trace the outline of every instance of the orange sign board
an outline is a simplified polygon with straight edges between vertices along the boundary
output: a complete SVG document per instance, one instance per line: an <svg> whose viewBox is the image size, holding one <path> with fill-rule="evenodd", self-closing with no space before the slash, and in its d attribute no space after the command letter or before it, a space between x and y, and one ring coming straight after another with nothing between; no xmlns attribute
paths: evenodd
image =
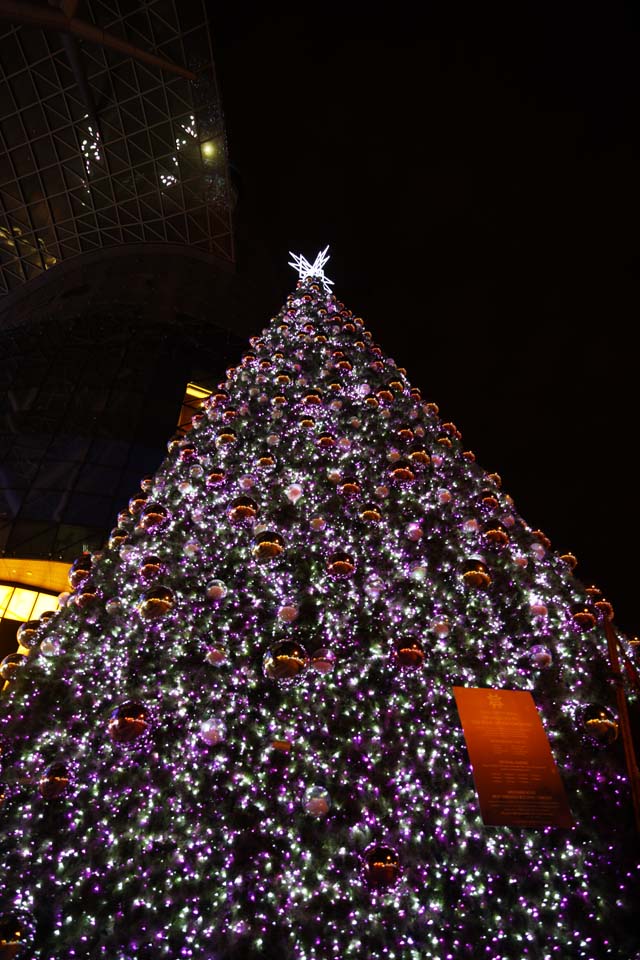
<svg viewBox="0 0 640 960"><path fill-rule="evenodd" d="M572 827L574 823L561 779L553 758L547 736L530 692L498 689L453 687L454 694L469 754L483 822L488 826L509 826L540 827L549 826Z"/></svg>

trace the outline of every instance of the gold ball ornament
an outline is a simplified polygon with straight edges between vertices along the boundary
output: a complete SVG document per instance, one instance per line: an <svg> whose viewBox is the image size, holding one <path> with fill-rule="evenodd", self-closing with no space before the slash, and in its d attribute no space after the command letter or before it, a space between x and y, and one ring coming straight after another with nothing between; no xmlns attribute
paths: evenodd
<svg viewBox="0 0 640 960"><path fill-rule="evenodd" d="M29 649L36 647L39 642L39 630L42 624L40 620L36 621L28 621L24 623L18 628L16 636L19 646Z"/></svg>
<svg viewBox="0 0 640 960"><path fill-rule="evenodd" d="M28 661L28 657L22 654L16 653L11 653L3 658L0 662L0 679L9 682L16 680L19 674Z"/></svg>
<svg viewBox="0 0 640 960"><path fill-rule="evenodd" d="M70 779L68 765L63 762L58 761L51 764L47 767L39 781L38 788L40 795L46 800L58 799L66 793L69 785Z"/></svg>
<svg viewBox="0 0 640 960"><path fill-rule="evenodd" d="M367 848L364 854L363 871L366 882L372 887L379 889L388 889L396 884L400 876L401 870L399 856L393 848L385 845L373 844Z"/></svg>
<svg viewBox="0 0 640 960"><path fill-rule="evenodd" d="M354 498L360 494L361 488L357 480L350 478L342 478L342 480L338 483L337 490L339 494L345 498Z"/></svg>
<svg viewBox="0 0 640 960"><path fill-rule="evenodd" d="M149 555L143 558L138 569L139 576L146 581L154 579L163 573L164 569L164 565L162 560L156 556Z"/></svg>
<svg viewBox="0 0 640 960"><path fill-rule="evenodd" d="M128 508L130 514L135 517L142 511L148 499L147 494L142 491L135 494L129 501Z"/></svg>
<svg viewBox="0 0 640 960"><path fill-rule="evenodd" d="M114 709L111 714L108 725L108 735L116 743L129 743L139 739L146 733L150 725L150 713L147 707L139 701L127 701Z"/></svg>
<svg viewBox="0 0 640 960"><path fill-rule="evenodd" d="M109 549L115 550L119 550L122 545L128 540L128 531L121 527L113 529L109 535L108 544Z"/></svg>
<svg viewBox="0 0 640 960"><path fill-rule="evenodd" d="M356 565L353 556L345 551L336 551L329 557L327 567L328 571L333 575L337 577L346 578L352 576L355 571Z"/></svg>
<svg viewBox="0 0 640 960"><path fill-rule="evenodd" d="M28 960L32 955L32 948L35 931L35 925L31 919L25 912L17 910L0 913L0 960Z"/></svg>
<svg viewBox="0 0 640 960"><path fill-rule="evenodd" d="M166 507L157 503L150 503L145 506L141 512L140 516L139 525L144 531L154 531L159 530L166 526L170 519L170 513Z"/></svg>
<svg viewBox="0 0 640 960"><path fill-rule="evenodd" d="M580 630L586 632L592 629L596 623L596 615L585 605L579 604L572 607L571 612L573 622Z"/></svg>
<svg viewBox="0 0 640 960"><path fill-rule="evenodd" d="M255 537L252 552L254 557L260 561L266 561L274 559L280 556L284 551L284 538L279 534L272 531L263 531Z"/></svg>
<svg viewBox="0 0 640 960"><path fill-rule="evenodd" d="M413 466L409 461L402 459L397 459L390 467L389 474L392 481L399 484L404 484L412 482L415 478L415 474Z"/></svg>
<svg viewBox="0 0 640 960"><path fill-rule="evenodd" d="M100 598L99 593L95 584L92 580L84 580L78 590L74 595L73 600L74 604L80 609L87 610L97 605Z"/></svg>
<svg viewBox="0 0 640 960"><path fill-rule="evenodd" d="M226 476L224 471L218 468L216 468L209 474L206 480L206 486L209 488L214 488L219 486L224 483Z"/></svg>
<svg viewBox="0 0 640 960"><path fill-rule="evenodd" d="M618 720L611 710L606 707L595 705L590 705L585 710L583 716L583 727L590 741L601 747L609 746L617 739L619 730Z"/></svg>
<svg viewBox="0 0 640 960"><path fill-rule="evenodd" d="M464 563L462 573L462 579L466 585L479 589L486 589L492 582L487 566L481 558L471 558Z"/></svg>
<svg viewBox="0 0 640 960"><path fill-rule="evenodd" d="M299 676L306 668L309 662L309 657L304 647L295 640L285 640L272 645L265 654L263 662L263 670L266 677L277 680L288 680Z"/></svg>
<svg viewBox="0 0 640 960"><path fill-rule="evenodd" d="M258 514L258 507L255 501L251 498L247 496L240 496L233 501L229 507L227 514L230 521L235 524L249 524L253 522Z"/></svg>
<svg viewBox="0 0 640 960"><path fill-rule="evenodd" d="M68 578L69 587L74 590L85 580L89 578L93 564L92 555L88 552L83 552L73 563L69 571Z"/></svg>
<svg viewBox="0 0 640 960"><path fill-rule="evenodd" d="M495 548L501 549L505 547L509 544L509 536L506 530L502 524L494 521L484 529L483 534L485 541L490 545Z"/></svg>
<svg viewBox="0 0 640 960"><path fill-rule="evenodd" d="M138 611L141 617L148 620L158 619L169 613L173 608L175 601L175 597L173 591L167 587L163 586L158 586L149 590L144 594L138 607Z"/></svg>
<svg viewBox="0 0 640 960"><path fill-rule="evenodd" d="M431 458L425 450L421 448L413 451L409 454L408 458L412 465L416 465L420 467L428 466L431 462Z"/></svg>
<svg viewBox="0 0 640 960"><path fill-rule="evenodd" d="M404 638L396 642L395 651L395 657L399 666L414 669L421 667L425 658L423 646L415 638Z"/></svg>
<svg viewBox="0 0 640 960"><path fill-rule="evenodd" d="M231 446L236 443L237 439L235 431L225 428L218 433L215 443L218 449L223 449Z"/></svg>

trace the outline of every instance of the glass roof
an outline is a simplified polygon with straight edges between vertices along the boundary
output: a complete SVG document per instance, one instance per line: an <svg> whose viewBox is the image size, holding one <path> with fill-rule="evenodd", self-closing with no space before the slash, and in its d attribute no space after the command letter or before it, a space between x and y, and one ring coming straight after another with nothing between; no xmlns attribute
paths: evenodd
<svg viewBox="0 0 640 960"><path fill-rule="evenodd" d="M150 0L133 5L130 0L82 0L74 16L81 21L158 58L172 62L196 75L195 81L73 32L67 17L63 31L55 25L19 24L0 18L0 298L63 260L105 247L133 243L177 243L207 251L229 261L233 256L225 134L212 57L209 30L203 0ZM43 15L64 16L46 4L40 4Z"/></svg>

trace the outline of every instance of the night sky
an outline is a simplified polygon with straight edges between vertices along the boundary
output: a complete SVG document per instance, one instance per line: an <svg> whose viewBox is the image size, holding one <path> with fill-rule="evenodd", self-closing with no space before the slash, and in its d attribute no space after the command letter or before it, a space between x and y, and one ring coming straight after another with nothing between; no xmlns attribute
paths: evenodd
<svg viewBox="0 0 640 960"><path fill-rule="evenodd" d="M634 337L638 311L639 190L638 137L640 30L638 10L618 4L528 3L512 4L303 4L209 4L214 50L226 116L230 158L239 183L238 256L240 271L257 287L255 329L260 331L296 283L287 262L289 249L311 258L329 242L333 257L327 269L339 298L363 318L386 353L407 368L409 379L456 424L484 469L499 472L522 517L547 533L555 549L576 553L579 578L600 587L615 607L618 627L632 635L640 632L636 598L640 576L637 466L638 358Z"/></svg>

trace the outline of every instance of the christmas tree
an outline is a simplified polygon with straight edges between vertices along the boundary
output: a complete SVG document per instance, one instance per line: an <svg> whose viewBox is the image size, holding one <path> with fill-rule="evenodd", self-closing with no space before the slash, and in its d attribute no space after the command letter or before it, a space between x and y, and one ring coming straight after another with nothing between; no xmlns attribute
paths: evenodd
<svg viewBox="0 0 640 960"><path fill-rule="evenodd" d="M295 257L300 278L295 291L196 416L187 435L173 440L158 474L145 478L101 553L82 555L70 570L70 591L59 611L20 629L22 650L1 665L6 687L0 705L2 760L0 958L25 958L362 960L478 960L635 960L640 949L632 908L638 880L634 827L605 637L611 606L574 576L572 555L557 555L543 534L526 525L495 474L481 469L453 423L446 422L331 291L324 250L313 264ZM544 725L573 816L573 825L490 826L483 824L453 687L530 692ZM618 635L622 658L632 653Z"/></svg>

